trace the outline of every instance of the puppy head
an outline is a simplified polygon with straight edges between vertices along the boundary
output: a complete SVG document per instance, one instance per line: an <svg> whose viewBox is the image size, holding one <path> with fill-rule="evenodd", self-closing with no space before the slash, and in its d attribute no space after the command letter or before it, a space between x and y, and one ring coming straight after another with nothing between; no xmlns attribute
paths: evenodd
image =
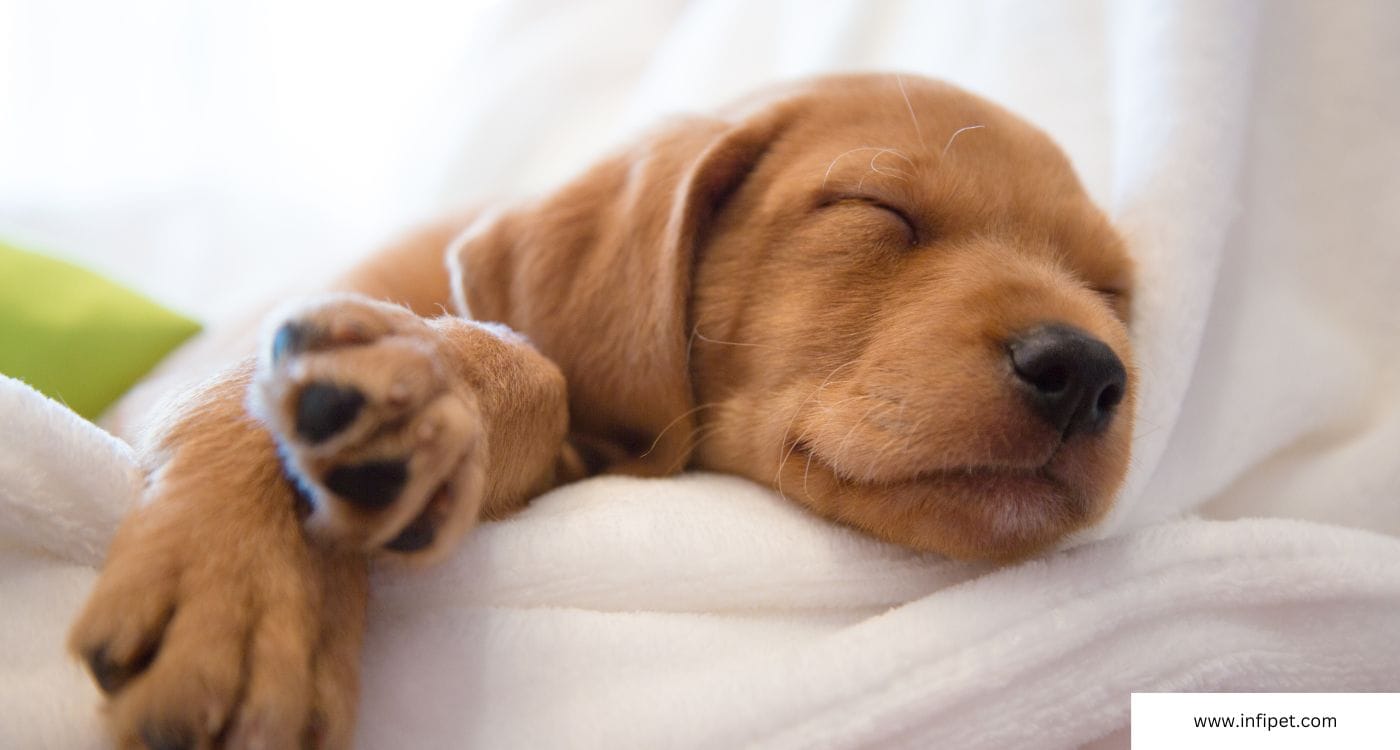
<svg viewBox="0 0 1400 750"><path fill-rule="evenodd" d="M515 221L534 219L536 227L571 227L550 251L518 238L480 257L534 258L529 271L506 274L515 289L556 296L499 305L500 293L468 284L467 296L492 300L488 313L524 330L566 371L577 425L620 455L627 469L675 470L686 464L736 473L765 483L829 518L903 545L967 558L1010 558L1029 554L1094 521L1107 510L1126 470L1136 382L1126 328L1132 270L1120 239L1085 195L1067 160L1043 133L996 106L947 85L912 77L854 76L813 81L750 108L732 125L677 126L648 141L649 155L630 154L573 186L575 215L560 222L558 195ZM561 317L520 313L520 305L553 305ZM537 282L569 272L573 284ZM479 277L503 261L477 262ZM580 347L595 347L602 360L579 354Z"/></svg>

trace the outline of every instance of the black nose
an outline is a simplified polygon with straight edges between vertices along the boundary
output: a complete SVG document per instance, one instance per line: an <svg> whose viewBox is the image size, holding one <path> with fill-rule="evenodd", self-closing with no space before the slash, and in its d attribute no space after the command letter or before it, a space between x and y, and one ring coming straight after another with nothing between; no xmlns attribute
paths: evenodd
<svg viewBox="0 0 1400 750"><path fill-rule="evenodd" d="M1061 324L1047 324L1033 329L1013 339L1008 347L1013 370L1026 388L1032 405L1045 420L1066 435L1072 432L1095 432L1107 426L1124 394L1127 376L1123 364L1110 347L1081 329Z"/></svg>

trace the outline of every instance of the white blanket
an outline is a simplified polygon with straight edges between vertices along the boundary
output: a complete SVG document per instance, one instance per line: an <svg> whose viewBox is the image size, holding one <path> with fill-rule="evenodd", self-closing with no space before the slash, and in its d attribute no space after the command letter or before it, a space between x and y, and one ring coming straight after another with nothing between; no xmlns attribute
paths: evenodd
<svg viewBox="0 0 1400 750"><path fill-rule="evenodd" d="M960 565L883 546L810 518L762 490L731 478L695 476L663 481L595 480L542 497L521 517L479 530L456 558L430 573L378 579L365 658L361 737L363 747L726 746L1124 746L1131 690L1400 690L1400 311L1400 210L1400 6L1388 3L1126 3L1118 4L768 3L704 0L689 4L525 2L495 8L459 39L457 92L447 85L413 156L432 165L415 187L446 177L450 199L538 188L567 174L658 112L705 107L775 78L839 69L901 69L950 79L999 99L1042 125L1066 147L1090 187L1129 236L1142 270L1135 331L1144 387L1132 472L1114 515L1068 550L1005 570ZM0 401L0 747L80 747L95 744L94 689L61 652L62 633L94 577L90 562L132 490L128 452L11 383ZM0 210L0 221L77 245L81 230L49 231L63 212ZM289 249L269 236L247 244L239 263L270 261ZM207 272L177 285L193 301L226 281ZM187 254L193 231L137 257ZM407 215L437 204L403 199L395 209ZM86 238L111 248L119 232Z"/></svg>

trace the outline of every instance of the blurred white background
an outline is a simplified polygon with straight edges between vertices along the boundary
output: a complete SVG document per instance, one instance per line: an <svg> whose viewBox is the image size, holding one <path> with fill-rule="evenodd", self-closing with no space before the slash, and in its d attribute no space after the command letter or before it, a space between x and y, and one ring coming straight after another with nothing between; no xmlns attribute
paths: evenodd
<svg viewBox="0 0 1400 750"><path fill-rule="evenodd" d="M113 3L97 0L7 2L0 18L0 234L85 262L192 313L206 317L228 312L268 288L266 282L314 272L325 257L357 252L432 202L443 161L426 142L450 92L471 96L472 77L454 82L463 50L461 41L477 25L487 3L307 3L159 0Z"/></svg>
<svg viewBox="0 0 1400 750"><path fill-rule="evenodd" d="M539 190L581 168L627 134L669 112L703 110L773 81L835 69L894 69L932 72L1012 102L1065 141L1094 189L1105 192L1109 154L1099 139L1109 116L1102 96L1111 46L1102 3L816 2L551 2L547 0L448 2L417 0L385 2L166 0L6 0L0 6L0 235L87 264L206 320L232 314L288 282L319 274L370 248L394 230L452 204ZM1074 65L1052 85L1014 74L1049 62ZM1090 104L1082 109L1056 106L1065 96Z"/></svg>

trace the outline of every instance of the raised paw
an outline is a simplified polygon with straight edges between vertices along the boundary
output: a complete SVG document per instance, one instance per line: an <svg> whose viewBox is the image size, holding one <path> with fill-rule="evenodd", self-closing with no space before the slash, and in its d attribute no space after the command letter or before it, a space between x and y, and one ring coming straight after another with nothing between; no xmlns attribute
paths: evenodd
<svg viewBox="0 0 1400 750"><path fill-rule="evenodd" d="M250 390L249 409L270 428L289 473L308 504L306 526L314 534L342 546L422 560L438 557L473 524L479 513L483 495L486 445L476 395L448 361L440 332L405 308L352 295L322 297L272 319Z"/></svg>

